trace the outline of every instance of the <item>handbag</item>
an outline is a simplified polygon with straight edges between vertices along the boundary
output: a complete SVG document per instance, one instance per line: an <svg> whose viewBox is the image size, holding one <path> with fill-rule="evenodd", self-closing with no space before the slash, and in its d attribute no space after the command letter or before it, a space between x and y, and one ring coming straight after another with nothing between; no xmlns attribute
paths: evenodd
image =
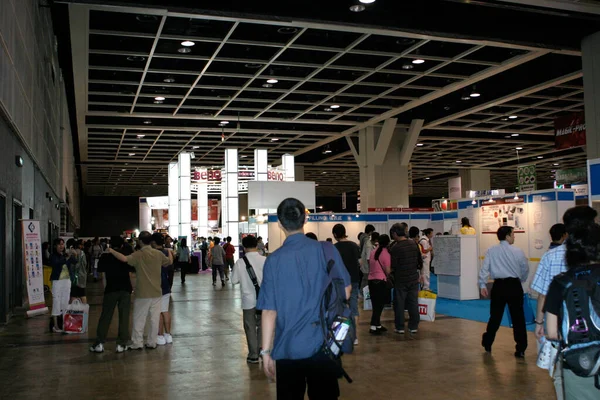
<svg viewBox="0 0 600 400"><path fill-rule="evenodd" d="M66 309L63 314L63 329L65 333L76 334L87 332L89 312L89 304L83 304L79 299L75 299Z"/></svg>
<svg viewBox="0 0 600 400"><path fill-rule="evenodd" d="M386 277L385 283L386 285L386 289L393 289L395 286L395 284L393 276L390 274L388 275L382 265L380 261L381 260L377 260L379 264L381 269Z"/></svg>

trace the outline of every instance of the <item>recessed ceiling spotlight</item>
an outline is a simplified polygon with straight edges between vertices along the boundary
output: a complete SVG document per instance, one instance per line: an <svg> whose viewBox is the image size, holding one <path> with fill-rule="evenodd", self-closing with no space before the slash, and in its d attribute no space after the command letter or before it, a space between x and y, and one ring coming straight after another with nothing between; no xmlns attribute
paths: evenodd
<svg viewBox="0 0 600 400"><path fill-rule="evenodd" d="M466 92L464 92L461 96L461 100L466 101L471 100L471 99L470 95Z"/></svg>
<svg viewBox="0 0 600 400"><path fill-rule="evenodd" d="M332 109L336 109L340 108L340 105L336 104L334 104L329 107Z"/></svg>
<svg viewBox="0 0 600 400"><path fill-rule="evenodd" d="M421 147L425 145L422 143L417 143L416 145L417 147Z"/></svg>
<svg viewBox="0 0 600 400"><path fill-rule="evenodd" d="M559 166L559 163L553 163L553 166Z"/></svg>
<svg viewBox="0 0 600 400"><path fill-rule="evenodd" d="M160 101L156 100L152 103L157 104L163 104L164 102L165 101Z"/></svg>
<svg viewBox="0 0 600 400"><path fill-rule="evenodd" d="M155 100L158 101L162 101L166 100L166 98L162 96L159 96L155 97Z"/></svg>
<svg viewBox="0 0 600 400"><path fill-rule="evenodd" d="M330 107L328 107L324 109L326 112L330 112L334 110Z"/></svg>
<svg viewBox="0 0 600 400"><path fill-rule="evenodd" d="M129 153L129 156L134 156L137 154L135 153Z"/></svg>
<svg viewBox="0 0 600 400"><path fill-rule="evenodd" d="M501 121L508 121L508 118L507 117L503 117L502 119L501 117Z"/></svg>
<svg viewBox="0 0 600 400"><path fill-rule="evenodd" d="M265 88L272 88L273 86L273 85L269 83L266 83L262 84L262 87Z"/></svg>
<svg viewBox="0 0 600 400"><path fill-rule="evenodd" d="M456 163L462 163L462 161L461 160L457 160Z"/></svg>
<svg viewBox="0 0 600 400"><path fill-rule="evenodd" d="M515 115L512 115L507 118L512 119L516 119L519 117Z"/></svg>
<svg viewBox="0 0 600 400"><path fill-rule="evenodd" d="M137 146L133 146L132 149L137 149Z"/></svg>
<svg viewBox="0 0 600 400"><path fill-rule="evenodd" d="M537 156L537 159L542 159L545 157L541 156Z"/></svg>
<svg viewBox="0 0 600 400"><path fill-rule="evenodd" d="M243 158L247 158L247 155L242 155L239 157Z"/></svg>
<svg viewBox="0 0 600 400"><path fill-rule="evenodd" d="M269 84L274 84L278 83L278 80L273 78L271 78L266 81Z"/></svg>
<svg viewBox="0 0 600 400"><path fill-rule="evenodd" d="M332 150L331 150L329 145L326 145L326 146L322 152L322 154L331 154L332 152Z"/></svg>
<svg viewBox="0 0 600 400"><path fill-rule="evenodd" d="M421 58L420 57L420 53L419 49L417 49L414 54L418 57L412 60L412 64L421 64L425 63L425 60Z"/></svg>
<svg viewBox="0 0 600 400"><path fill-rule="evenodd" d="M141 62L146 60L146 58L142 56L128 56L127 59L128 61L135 62Z"/></svg>
<svg viewBox="0 0 600 400"><path fill-rule="evenodd" d="M154 185L157 185L157 183L155 182L151 183Z"/></svg>
<svg viewBox="0 0 600 400"><path fill-rule="evenodd" d="M414 68L414 66L412 64L406 63L402 65L402 69L406 70L410 70Z"/></svg>
<svg viewBox="0 0 600 400"><path fill-rule="evenodd" d="M196 145L191 148L195 149L199 149L201 147L197 145Z"/></svg>
<svg viewBox="0 0 600 400"><path fill-rule="evenodd" d="M187 47L191 47L195 45L195 43L191 41L187 40L186 41L182 41L181 44L182 46Z"/></svg>
<svg viewBox="0 0 600 400"><path fill-rule="evenodd" d="M254 63L247 63L244 65L246 68L253 69L258 69L262 67L263 65L264 64Z"/></svg>
<svg viewBox="0 0 600 400"><path fill-rule="evenodd" d="M125 172L127 170L125 169L121 169L121 172Z"/></svg>
<svg viewBox="0 0 600 400"><path fill-rule="evenodd" d="M279 140L278 138L271 138L271 140L270 138L271 142L275 142Z"/></svg>
<svg viewBox="0 0 600 400"><path fill-rule="evenodd" d="M138 134L137 137L139 139L146 137L145 136L145 134Z"/></svg>
<svg viewBox="0 0 600 400"><path fill-rule="evenodd" d="M152 121L150 120L145 120L144 119L143 124L147 125L152 124Z"/></svg>
<svg viewBox="0 0 600 400"><path fill-rule="evenodd" d="M481 96L481 94L476 90L476 86L474 85L471 91L471 93L469 93L469 96L472 98L476 98Z"/></svg>
<svg viewBox="0 0 600 400"><path fill-rule="evenodd" d="M298 32L298 28L292 27L280 27L277 31L278 33L283 34L293 34Z"/></svg>
<svg viewBox="0 0 600 400"><path fill-rule="evenodd" d="M179 48L178 51L180 53L186 54L191 52L191 49L188 47L181 47L183 48Z"/></svg>
<svg viewBox="0 0 600 400"><path fill-rule="evenodd" d="M523 147L516 147L515 150L520 151L518 150L523 150Z"/></svg>
<svg viewBox="0 0 600 400"><path fill-rule="evenodd" d="M504 136L504 138L510 139L511 137L509 134L508 136Z"/></svg>
<svg viewBox="0 0 600 400"><path fill-rule="evenodd" d="M327 171L322 171L322 174L327 174Z"/></svg>
<svg viewBox="0 0 600 400"><path fill-rule="evenodd" d="M229 124L229 121L224 121L226 120L220 122L221 125L225 125Z"/></svg>
<svg viewBox="0 0 600 400"><path fill-rule="evenodd" d="M364 5L360 4L356 5L354 5L350 6L349 10L353 12L361 12L365 10L367 8Z"/></svg>
<svg viewBox="0 0 600 400"><path fill-rule="evenodd" d="M359 0L360 3L367 4L371 4L375 2L377 0Z"/></svg>
<svg viewBox="0 0 600 400"><path fill-rule="evenodd" d="M174 83L175 81L176 80L172 77L170 76L166 78L163 81L163 82L168 83Z"/></svg>
<svg viewBox="0 0 600 400"><path fill-rule="evenodd" d="M430 180L430 177L426 177L423 179L427 180Z"/></svg>
<svg viewBox="0 0 600 400"><path fill-rule="evenodd" d="M515 134L511 134L511 137L519 137L519 134L517 133L513 133Z"/></svg>

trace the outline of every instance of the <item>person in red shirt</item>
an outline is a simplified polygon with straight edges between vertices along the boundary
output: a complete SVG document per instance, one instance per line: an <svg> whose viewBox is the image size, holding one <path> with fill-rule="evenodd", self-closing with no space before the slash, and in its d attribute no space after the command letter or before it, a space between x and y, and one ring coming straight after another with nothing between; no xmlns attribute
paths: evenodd
<svg viewBox="0 0 600 400"><path fill-rule="evenodd" d="M225 270L226 280L229 281L230 268L231 269L233 269L235 262L234 264L234 259L235 247L231 243L232 238L229 235L226 239L226 243L223 247L225 251L226 256L225 263Z"/></svg>

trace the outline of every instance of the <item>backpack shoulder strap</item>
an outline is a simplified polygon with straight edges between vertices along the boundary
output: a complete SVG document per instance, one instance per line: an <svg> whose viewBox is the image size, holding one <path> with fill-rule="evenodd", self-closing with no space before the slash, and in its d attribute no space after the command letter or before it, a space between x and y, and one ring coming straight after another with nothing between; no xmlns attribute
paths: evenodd
<svg viewBox="0 0 600 400"><path fill-rule="evenodd" d="M253 268L246 256L245 255L242 259L246 265L247 271L252 282L254 286L256 292L257 300L259 294L260 286L258 283L257 277Z"/></svg>

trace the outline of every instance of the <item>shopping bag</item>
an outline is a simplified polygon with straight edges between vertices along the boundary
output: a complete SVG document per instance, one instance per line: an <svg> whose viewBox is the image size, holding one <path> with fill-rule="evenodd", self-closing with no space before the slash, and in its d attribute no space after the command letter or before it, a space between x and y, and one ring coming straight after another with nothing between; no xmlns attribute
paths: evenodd
<svg viewBox="0 0 600 400"><path fill-rule="evenodd" d="M369 287L367 286L366 285L363 289L363 298L364 300L363 305L363 309L366 310L372 310L372 303L371 301Z"/></svg>
<svg viewBox="0 0 600 400"><path fill-rule="evenodd" d="M525 321L527 325L535 323L535 313L529 297L527 293L524 293L524 309ZM510 328L514 327L513 326L512 317L509 310L508 305L505 308Z"/></svg>
<svg viewBox="0 0 600 400"><path fill-rule="evenodd" d="M418 303L420 318L420 320L435 322L435 310L437 298L436 294L430 291L421 290L418 295Z"/></svg>
<svg viewBox="0 0 600 400"><path fill-rule="evenodd" d="M551 377L553 376L554 369L556 358L558 354L558 350L559 344L546 339L545 337L542 337L542 343L539 352L537 361L537 365L539 368L548 370Z"/></svg>
<svg viewBox="0 0 600 400"><path fill-rule="evenodd" d="M65 333L78 334L87 332L89 313L89 304L83 304L79 299L75 299L66 309L63 314L63 330Z"/></svg>

